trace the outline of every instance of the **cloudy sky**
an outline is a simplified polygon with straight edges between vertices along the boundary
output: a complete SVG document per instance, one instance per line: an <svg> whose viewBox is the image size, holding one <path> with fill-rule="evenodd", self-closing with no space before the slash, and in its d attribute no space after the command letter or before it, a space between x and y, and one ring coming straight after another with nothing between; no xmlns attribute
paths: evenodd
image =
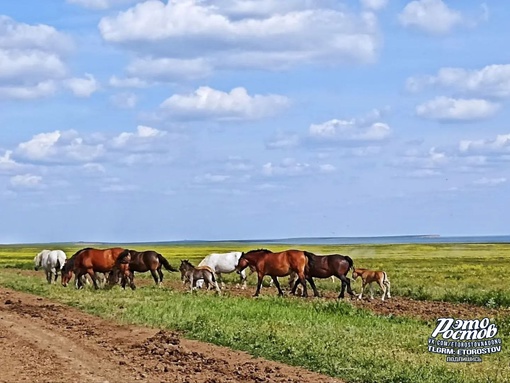
<svg viewBox="0 0 510 383"><path fill-rule="evenodd" d="M508 234L510 179L510 56L508 46L510 10L505 1L417 0L195 0L22 0L0 2L0 242L103 241L152 241L194 239L247 239L310 236L359 236L425 234L456 235Z"/></svg>

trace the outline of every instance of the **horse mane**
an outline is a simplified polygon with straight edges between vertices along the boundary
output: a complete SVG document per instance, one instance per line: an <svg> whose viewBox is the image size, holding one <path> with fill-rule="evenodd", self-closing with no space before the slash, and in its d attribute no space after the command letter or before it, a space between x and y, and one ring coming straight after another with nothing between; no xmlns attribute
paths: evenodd
<svg viewBox="0 0 510 383"><path fill-rule="evenodd" d="M347 256L344 256L347 261L348 262L350 266L349 269L354 269L354 263L351 257Z"/></svg>
<svg viewBox="0 0 510 383"><path fill-rule="evenodd" d="M254 249L247 252L243 254L245 254L245 255L256 252L271 253L273 252L267 249L261 248L259 249Z"/></svg>
<svg viewBox="0 0 510 383"><path fill-rule="evenodd" d="M119 263L123 263L122 262L124 259L125 258L131 254L131 250L127 249L124 249L119 255L117 259L118 264Z"/></svg>
<svg viewBox="0 0 510 383"><path fill-rule="evenodd" d="M193 267L195 266L190 262L190 261L186 259L187 260L181 260L181 263L183 263L187 265L189 265Z"/></svg>
<svg viewBox="0 0 510 383"><path fill-rule="evenodd" d="M93 250L93 248L89 247L85 248L79 250L74 254L70 257L70 259L74 258L79 254L85 251L89 250Z"/></svg>
<svg viewBox="0 0 510 383"><path fill-rule="evenodd" d="M64 272L67 272L74 269L75 257L78 254L74 254L74 255L65 261L64 264L61 269L63 273Z"/></svg>

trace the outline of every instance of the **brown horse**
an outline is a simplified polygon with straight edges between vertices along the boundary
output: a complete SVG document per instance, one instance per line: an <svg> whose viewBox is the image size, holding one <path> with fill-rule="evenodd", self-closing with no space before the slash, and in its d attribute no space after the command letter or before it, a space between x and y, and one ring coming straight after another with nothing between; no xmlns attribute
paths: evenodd
<svg viewBox="0 0 510 383"><path fill-rule="evenodd" d="M99 289L97 282L95 272L110 273L114 267L119 256L124 250L123 248L96 249L92 248L85 248L75 253L71 258L67 260L62 269L62 284L65 288L72 277L73 271L75 275L77 288L81 288L83 286L81 277L87 274L91 277L95 289Z"/></svg>
<svg viewBox="0 0 510 383"><path fill-rule="evenodd" d="M271 276L280 296L284 296L278 280L277 277L283 277L289 275L293 272L296 273L299 281L304 287L303 296L307 297L307 292L305 276L305 270L308 266L308 260L310 253L298 250L290 250L274 253L266 249L260 249L256 250L252 250L242 254L236 267L236 271L240 272L248 267L256 269L258 279L257 288L254 296L258 296L261 288L263 279L265 275Z"/></svg>
<svg viewBox="0 0 510 383"><path fill-rule="evenodd" d="M351 288L350 281L347 275L353 266L353 260L348 256L336 254L320 256L312 253L308 253L308 257L309 261L306 276L307 281L310 283L316 297L320 296L312 278L317 278L321 279L335 276L341 280L342 284L341 291L338 298L344 298L345 287L352 298L354 294ZM293 277L294 285L291 292L294 294L300 281Z"/></svg>
<svg viewBox="0 0 510 383"><path fill-rule="evenodd" d="M171 266L167 259L155 251L150 250L141 252L125 249L119 256L118 260L120 262L127 257L130 256L129 267L131 284L133 284L134 272L145 272L150 271L156 285L161 285L163 281L163 274L161 270L163 266L167 270L173 272L179 271L172 266ZM113 277L112 283L116 283L118 280L118 275Z"/></svg>

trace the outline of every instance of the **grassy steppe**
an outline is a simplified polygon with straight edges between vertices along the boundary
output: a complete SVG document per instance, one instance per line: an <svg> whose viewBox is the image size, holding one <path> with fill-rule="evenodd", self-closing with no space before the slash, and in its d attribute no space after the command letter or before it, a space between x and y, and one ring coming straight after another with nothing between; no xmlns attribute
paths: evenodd
<svg viewBox="0 0 510 383"><path fill-rule="evenodd" d="M508 288L510 280L510 244L406 244L404 245L332 245L325 246L309 245L292 247L304 249L321 254L339 253L351 256L356 266L387 270L392 284L393 295L409 297L420 300L437 300L467 303L490 307L510 307L510 289ZM120 245L139 250L150 248L160 252L177 266L180 259L189 259L196 264L206 255L212 252L243 251L261 247L260 245L231 243L207 243L196 245ZM0 246L0 267L32 268L32 259L45 245L32 245L30 246ZM71 246L64 244L53 247L63 249L70 257L75 251L89 245L85 244ZM332 289L339 286L326 281L319 281L321 288ZM267 247L273 251L288 249L289 245L272 245ZM227 280L236 276L227 276Z"/></svg>
<svg viewBox="0 0 510 383"><path fill-rule="evenodd" d="M203 293L191 294L168 288L143 287L134 291L123 291L117 287L109 291L77 290L44 284L43 276L30 276L15 270L0 269L0 285L48 297L97 315L123 322L147 325L183 331L188 337L247 351L252 354L304 367L352 382L507 382L510 375L510 316L496 318L503 341L503 352L484 357L482 364L445 363L445 357L427 353L427 339L435 326L433 322L392 316L379 316L344 302L319 300L306 301L288 298L280 299L269 293L258 299ZM372 245L366 246L300 246L316 253L341 253L350 255L357 265L386 269L392 282L394 295L406 295L422 299L444 299L456 301L468 301L490 306L508 306L509 296L506 280L510 267L506 255L510 249L507 245ZM187 258L196 261L208 253L257 248L258 245L226 244L184 246L149 246L164 254L176 266L179 259ZM0 247L0 261L2 267L31 268L33 256L42 246L16 247ZM69 255L83 246L63 247ZM339 288L330 282L321 282L321 288ZM289 246L267 246L274 252ZM166 278L177 279L178 275L166 273ZM143 246L126 246L143 250Z"/></svg>

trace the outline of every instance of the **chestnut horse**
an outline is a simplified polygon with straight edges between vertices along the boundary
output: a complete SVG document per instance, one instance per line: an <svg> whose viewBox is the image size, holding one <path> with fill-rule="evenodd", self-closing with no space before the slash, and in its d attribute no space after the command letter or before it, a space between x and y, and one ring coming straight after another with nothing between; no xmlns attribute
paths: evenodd
<svg viewBox="0 0 510 383"><path fill-rule="evenodd" d="M340 293L338 298L344 298L345 287L352 298L354 294L351 288L350 281L347 275L353 266L353 260L348 256L338 254L324 255L320 256L309 252L308 257L309 261L306 276L307 281L310 283L316 297L320 296L312 278L319 278L321 279L335 276L340 279L342 284ZM294 285L291 292L294 294L300 281L294 277Z"/></svg>
<svg viewBox="0 0 510 383"><path fill-rule="evenodd" d="M76 281L78 289L82 287L82 276L87 274L91 277L95 289L99 289L97 282L95 272L110 273L114 267L119 256L124 250L123 248L95 249L93 248L85 248L75 253L69 260L67 260L62 269L62 284L65 288L72 277L73 271L75 274Z"/></svg>
<svg viewBox="0 0 510 383"><path fill-rule="evenodd" d="M303 296L307 297L307 292L305 276L305 270L308 266L308 258L311 253L305 251L295 250L290 250L274 253L266 249L259 249L257 250L252 250L242 254L236 267L236 271L239 273L248 267L254 268L257 273L258 279L257 288L254 297L259 295L263 279L265 275L270 275L274 283L278 290L279 296L283 296L283 292L278 281L277 277L283 277L289 275L294 271L297 275L298 279L304 287L303 292Z"/></svg>

